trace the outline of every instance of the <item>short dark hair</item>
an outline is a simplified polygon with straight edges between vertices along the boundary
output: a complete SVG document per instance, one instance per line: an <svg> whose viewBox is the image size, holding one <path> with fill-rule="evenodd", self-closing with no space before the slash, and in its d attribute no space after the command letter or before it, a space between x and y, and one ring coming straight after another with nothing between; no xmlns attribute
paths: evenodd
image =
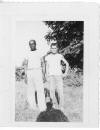
<svg viewBox="0 0 100 130"><path fill-rule="evenodd" d="M52 43L51 46L52 49L52 46L56 46L58 49L58 47L57 43Z"/></svg>
<svg viewBox="0 0 100 130"><path fill-rule="evenodd" d="M29 43L29 45L31 41L32 42L36 45L36 41L34 40L30 40Z"/></svg>

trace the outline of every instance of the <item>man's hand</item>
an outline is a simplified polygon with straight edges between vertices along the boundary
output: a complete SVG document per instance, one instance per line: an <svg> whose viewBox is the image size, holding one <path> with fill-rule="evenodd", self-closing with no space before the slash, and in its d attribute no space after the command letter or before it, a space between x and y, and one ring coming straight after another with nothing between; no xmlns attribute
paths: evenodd
<svg viewBox="0 0 100 130"><path fill-rule="evenodd" d="M62 73L62 78L64 78L68 75L65 73L63 75Z"/></svg>

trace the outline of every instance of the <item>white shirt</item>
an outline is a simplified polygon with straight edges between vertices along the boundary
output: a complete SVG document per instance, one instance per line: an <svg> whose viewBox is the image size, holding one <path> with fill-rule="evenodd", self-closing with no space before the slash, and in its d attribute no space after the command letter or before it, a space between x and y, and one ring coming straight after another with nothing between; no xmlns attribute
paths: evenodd
<svg viewBox="0 0 100 130"><path fill-rule="evenodd" d="M48 55L45 59L47 61L48 71L48 75L62 75L61 62L61 61L63 57L62 55L57 53L58 54L52 54Z"/></svg>
<svg viewBox="0 0 100 130"><path fill-rule="evenodd" d="M28 62L28 69L34 69L42 67L41 66L41 60L42 56L40 52L37 50L35 51L29 51L27 56Z"/></svg>

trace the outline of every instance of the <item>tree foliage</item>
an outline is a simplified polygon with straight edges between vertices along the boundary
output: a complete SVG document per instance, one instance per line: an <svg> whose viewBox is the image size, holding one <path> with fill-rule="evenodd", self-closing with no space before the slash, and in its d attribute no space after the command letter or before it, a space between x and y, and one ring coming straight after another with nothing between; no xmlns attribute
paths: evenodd
<svg viewBox="0 0 100 130"><path fill-rule="evenodd" d="M48 42L55 41L57 42L59 50L59 52L63 54L67 61L68 61L71 68L76 68L74 67L78 68L83 69L83 41L84 25L83 21L44 21L45 25L47 25L50 30L45 36L45 38Z"/></svg>

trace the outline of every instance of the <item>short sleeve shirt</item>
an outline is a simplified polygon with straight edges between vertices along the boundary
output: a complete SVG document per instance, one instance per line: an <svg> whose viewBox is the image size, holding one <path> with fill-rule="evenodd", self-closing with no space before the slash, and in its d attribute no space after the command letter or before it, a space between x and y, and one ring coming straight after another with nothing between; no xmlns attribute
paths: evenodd
<svg viewBox="0 0 100 130"><path fill-rule="evenodd" d="M41 53L37 50L35 51L29 51L27 55L28 63L28 69L40 68L41 66L41 59L43 55L41 55Z"/></svg>
<svg viewBox="0 0 100 130"><path fill-rule="evenodd" d="M48 74L51 75L62 75L61 62L61 61L63 57L61 54L49 54L45 59L47 63L48 67Z"/></svg>

